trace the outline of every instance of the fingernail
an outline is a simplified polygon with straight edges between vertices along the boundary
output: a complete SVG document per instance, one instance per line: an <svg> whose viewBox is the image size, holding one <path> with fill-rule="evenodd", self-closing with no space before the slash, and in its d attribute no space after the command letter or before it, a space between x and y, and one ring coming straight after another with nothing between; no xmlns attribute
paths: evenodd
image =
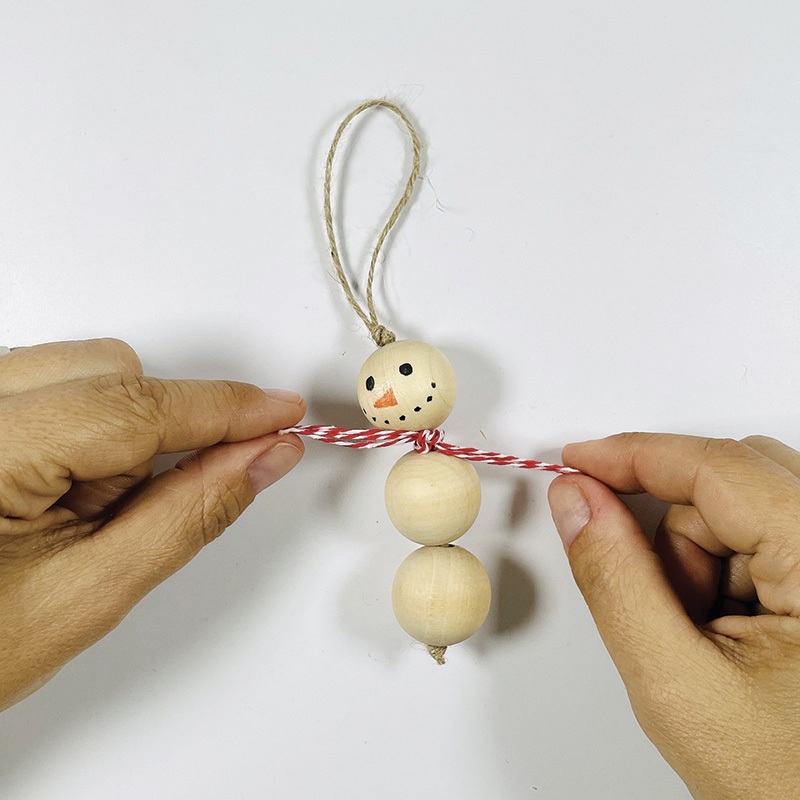
<svg viewBox="0 0 800 800"><path fill-rule="evenodd" d="M591 512L584 495L574 483L565 481L552 483L548 496L553 519L566 551L568 550L573 541L590 520Z"/></svg>
<svg viewBox="0 0 800 800"><path fill-rule="evenodd" d="M272 398L281 402L292 404L299 404L302 400L301 395L293 391L281 389L264 389L263 391Z"/></svg>
<svg viewBox="0 0 800 800"><path fill-rule="evenodd" d="M277 481L289 472L299 462L302 455L301 450L286 442L280 442L266 453L260 456L249 465L247 472L256 492L260 492Z"/></svg>

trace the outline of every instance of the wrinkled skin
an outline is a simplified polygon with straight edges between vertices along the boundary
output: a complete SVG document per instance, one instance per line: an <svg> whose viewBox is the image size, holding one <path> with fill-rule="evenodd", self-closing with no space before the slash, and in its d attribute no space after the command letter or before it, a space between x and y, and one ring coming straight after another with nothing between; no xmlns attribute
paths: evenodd
<svg viewBox="0 0 800 800"><path fill-rule="evenodd" d="M300 396L278 391L270 393L249 384L220 381L168 381L143 376L140 361L131 347L117 340L105 339L15 349L0 360L0 710L18 701L46 682L62 665L110 631L145 594L185 564L236 519L259 491L282 476L299 461L304 447L298 438L274 433L301 420L305 408ZM196 450L170 469L153 477L153 457L160 453L177 453Z"/></svg>
<svg viewBox="0 0 800 800"><path fill-rule="evenodd" d="M563 461L588 475L559 477L551 484L549 499L576 580L626 687L635 713L645 732L686 783L696 800L783 800L800 796L800 453L773 439L755 436L739 441L635 432L565 447ZM651 545L639 525L612 489L624 493L647 492L670 505Z"/></svg>

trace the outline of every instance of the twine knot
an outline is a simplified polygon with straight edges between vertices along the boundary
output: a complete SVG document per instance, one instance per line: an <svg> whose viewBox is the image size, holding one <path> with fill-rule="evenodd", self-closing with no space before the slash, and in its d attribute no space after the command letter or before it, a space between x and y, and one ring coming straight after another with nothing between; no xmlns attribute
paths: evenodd
<svg viewBox="0 0 800 800"><path fill-rule="evenodd" d="M436 445L445 437L443 431L436 429L430 430L422 430L418 432L414 444L414 452L424 454L436 449Z"/></svg>
<svg viewBox="0 0 800 800"><path fill-rule="evenodd" d="M372 337L377 346L380 347L390 344L396 341L396 337L394 333L383 325L379 324L373 326L369 329Z"/></svg>
<svg viewBox="0 0 800 800"><path fill-rule="evenodd" d="M431 657L435 660L437 664L442 665L446 664L445 653L448 647L442 646L426 645L426 648Z"/></svg>

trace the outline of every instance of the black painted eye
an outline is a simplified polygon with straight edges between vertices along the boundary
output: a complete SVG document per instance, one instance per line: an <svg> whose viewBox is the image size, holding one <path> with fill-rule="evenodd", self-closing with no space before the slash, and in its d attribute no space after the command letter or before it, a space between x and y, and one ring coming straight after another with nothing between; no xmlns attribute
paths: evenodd
<svg viewBox="0 0 800 800"><path fill-rule="evenodd" d="M399 372L405 376L412 374L413 368L410 363L405 363L399 366Z"/></svg>
<svg viewBox="0 0 800 800"><path fill-rule="evenodd" d="M373 390L375 385L375 381L373 376L369 376L366 381L366 388L369 392Z"/></svg>

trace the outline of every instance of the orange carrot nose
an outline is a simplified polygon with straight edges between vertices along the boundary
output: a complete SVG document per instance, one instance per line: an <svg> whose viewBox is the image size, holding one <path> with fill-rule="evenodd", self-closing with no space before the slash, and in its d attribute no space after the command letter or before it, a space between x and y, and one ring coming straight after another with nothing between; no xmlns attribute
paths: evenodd
<svg viewBox="0 0 800 800"><path fill-rule="evenodd" d="M374 404L374 408L384 408L398 405L393 389L390 387Z"/></svg>

